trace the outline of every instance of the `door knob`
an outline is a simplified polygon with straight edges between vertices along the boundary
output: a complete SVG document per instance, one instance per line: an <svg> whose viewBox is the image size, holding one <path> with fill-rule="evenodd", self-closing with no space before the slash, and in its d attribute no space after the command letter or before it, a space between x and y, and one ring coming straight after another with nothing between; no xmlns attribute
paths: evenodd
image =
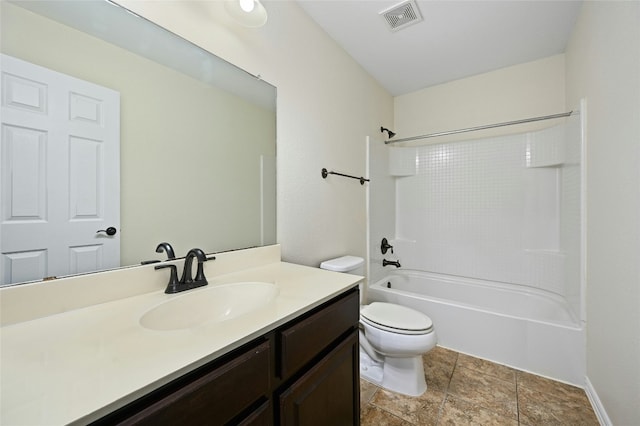
<svg viewBox="0 0 640 426"><path fill-rule="evenodd" d="M114 227L109 227L105 230L99 230L95 233L99 233L103 232L107 234L105 235L111 236L115 235L117 233L117 229Z"/></svg>

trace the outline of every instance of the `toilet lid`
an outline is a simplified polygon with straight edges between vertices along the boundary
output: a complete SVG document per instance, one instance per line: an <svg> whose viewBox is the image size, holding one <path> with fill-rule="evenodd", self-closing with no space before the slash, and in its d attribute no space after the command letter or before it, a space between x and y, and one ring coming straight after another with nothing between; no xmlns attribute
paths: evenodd
<svg viewBox="0 0 640 426"><path fill-rule="evenodd" d="M373 326L384 329L389 328L391 331L396 330L400 332L411 332L412 335L417 332L426 333L432 329L433 324L430 318L426 315L420 312L410 308L396 304L380 302L374 302L362 308L360 313L361 317Z"/></svg>

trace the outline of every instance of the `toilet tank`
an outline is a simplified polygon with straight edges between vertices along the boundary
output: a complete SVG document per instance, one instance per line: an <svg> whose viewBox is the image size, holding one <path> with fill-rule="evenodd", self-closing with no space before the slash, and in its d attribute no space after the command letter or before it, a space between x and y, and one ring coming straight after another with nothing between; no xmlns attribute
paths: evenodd
<svg viewBox="0 0 640 426"><path fill-rule="evenodd" d="M364 259L360 257L348 255L324 261L320 264L320 268L331 271L347 273L364 276Z"/></svg>

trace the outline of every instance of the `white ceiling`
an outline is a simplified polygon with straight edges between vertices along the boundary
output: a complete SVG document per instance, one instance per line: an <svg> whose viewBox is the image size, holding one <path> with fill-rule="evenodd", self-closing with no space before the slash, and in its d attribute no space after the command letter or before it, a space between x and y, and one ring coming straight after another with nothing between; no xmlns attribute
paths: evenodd
<svg viewBox="0 0 640 426"><path fill-rule="evenodd" d="M418 7L423 18L420 22L392 33L379 13L403 1L395 0L297 0L303 9L362 66L394 96L408 93L427 87L513 65L527 62L564 52L580 8L581 1L520 0L498 1L416 0Z"/></svg>

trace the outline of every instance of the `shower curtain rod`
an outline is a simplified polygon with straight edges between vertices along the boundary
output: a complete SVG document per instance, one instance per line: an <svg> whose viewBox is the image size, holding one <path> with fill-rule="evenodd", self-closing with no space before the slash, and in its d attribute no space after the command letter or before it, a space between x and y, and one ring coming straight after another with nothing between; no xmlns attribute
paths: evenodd
<svg viewBox="0 0 640 426"><path fill-rule="evenodd" d="M500 123L486 125L449 131L434 133L423 135L392 140L388 140L383 143L389 144L416 140L462 133L475 131L512 125L558 118L566 117L571 115L573 111L555 114L524 119Z"/></svg>

